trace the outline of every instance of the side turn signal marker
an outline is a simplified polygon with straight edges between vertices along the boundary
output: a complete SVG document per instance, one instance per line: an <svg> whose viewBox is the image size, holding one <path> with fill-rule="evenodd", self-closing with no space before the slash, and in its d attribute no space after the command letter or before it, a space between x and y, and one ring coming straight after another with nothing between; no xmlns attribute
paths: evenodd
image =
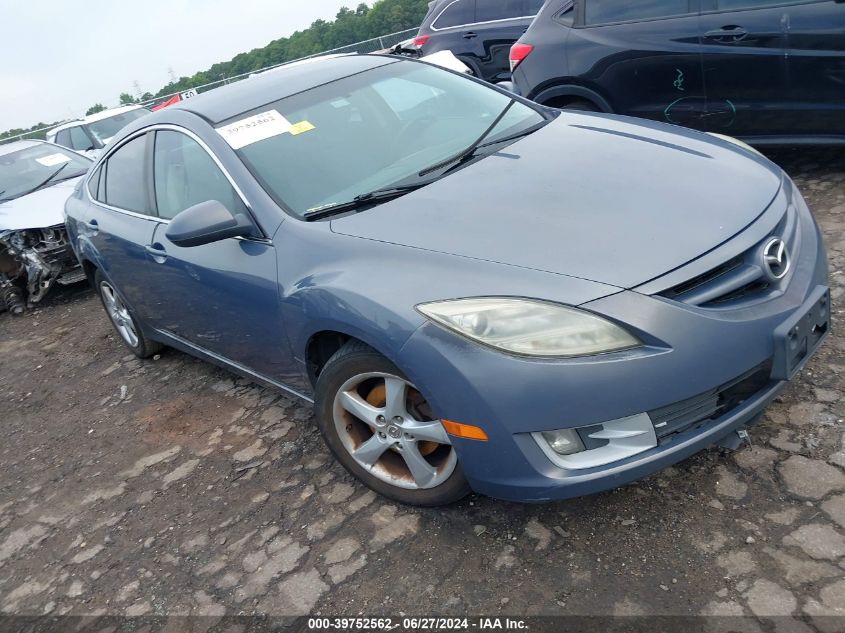
<svg viewBox="0 0 845 633"><path fill-rule="evenodd" d="M443 419L441 421L443 426L447 433L454 436L472 440L487 441L488 437L484 431L480 427L455 422Z"/></svg>

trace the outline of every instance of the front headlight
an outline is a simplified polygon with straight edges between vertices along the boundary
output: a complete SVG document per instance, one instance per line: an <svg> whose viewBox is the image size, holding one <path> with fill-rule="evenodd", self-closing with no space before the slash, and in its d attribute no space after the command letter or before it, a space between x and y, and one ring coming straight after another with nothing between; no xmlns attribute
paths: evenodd
<svg viewBox="0 0 845 633"><path fill-rule="evenodd" d="M476 341L511 353L530 356L557 357L583 356L610 352L640 346L639 340L615 324L586 311L547 302L527 299L526 298L471 298L421 304L416 307L423 314L440 325Z"/></svg>

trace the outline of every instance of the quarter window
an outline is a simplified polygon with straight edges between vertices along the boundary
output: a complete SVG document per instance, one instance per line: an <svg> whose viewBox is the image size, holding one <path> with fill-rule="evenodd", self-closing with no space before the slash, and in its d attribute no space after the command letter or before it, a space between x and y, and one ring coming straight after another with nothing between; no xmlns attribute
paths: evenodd
<svg viewBox="0 0 845 633"><path fill-rule="evenodd" d="M130 141L118 149L107 161L105 200L107 204L118 208L145 214L149 214L150 210L145 183L145 166L146 134Z"/></svg>
<svg viewBox="0 0 845 633"><path fill-rule="evenodd" d="M585 17L585 24L590 25L627 21L654 19L682 15L689 13L689 0L630 0L624 3L617 0L586 0Z"/></svg>
<svg viewBox="0 0 845 633"><path fill-rule="evenodd" d="M98 196L98 192L100 185L100 181L103 169L101 165L94 172L91 177L89 182L88 187L89 192L93 198L99 200Z"/></svg>
<svg viewBox="0 0 845 633"><path fill-rule="evenodd" d="M226 206L234 214L246 212L244 204L226 177L211 157L196 141L182 133L168 130L156 132L155 150L154 154L155 194L159 216L170 220L182 211L197 204L211 200L216 200Z"/></svg>
<svg viewBox="0 0 845 633"><path fill-rule="evenodd" d="M446 6L448 7L437 17L433 25L434 28L441 29L471 24L475 21L475 0L457 0Z"/></svg>

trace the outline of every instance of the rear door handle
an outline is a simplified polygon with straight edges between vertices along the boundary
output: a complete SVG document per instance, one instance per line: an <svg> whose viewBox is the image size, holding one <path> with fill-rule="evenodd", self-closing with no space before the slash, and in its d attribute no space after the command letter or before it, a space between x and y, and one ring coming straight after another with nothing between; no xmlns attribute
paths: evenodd
<svg viewBox="0 0 845 633"><path fill-rule="evenodd" d="M740 26L734 25L728 25L721 28L705 32L704 36L709 39L712 39L724 43L737 42L742 40L748 35L748 31Z"/></svg>
<svg viewBox="0 0 845 633"><path fill-rule="evenodd" d="M155 245L146 245L145 248L146 252L152 256L154 260L158 263L164 263L168 256L164 249Z"/></svg>
<svg viewBox="0 0 845 633"><path fill-rule="evenodd" d="M87 229L93 232L95 232L99 229L97 220L93 219L89 222L82 222L81 224Z"/></svg>
<svg viewBox="0 0 845 633"><path fill-rule="evenodd" d="M464 33L463 37L466 39L472 39L477 37L477 33L472 31Z"/></svg>

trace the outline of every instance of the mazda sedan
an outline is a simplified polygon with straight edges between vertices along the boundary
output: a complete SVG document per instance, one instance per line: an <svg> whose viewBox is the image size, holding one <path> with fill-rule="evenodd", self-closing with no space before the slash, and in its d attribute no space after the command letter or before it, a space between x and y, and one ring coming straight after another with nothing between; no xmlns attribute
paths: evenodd
<svg viewBox="0 0 845 633"><path fill-rule="evenodd" d="M336 459L367 486L400 502L423 505L447 504L473 491L506 499L538 502L592 493L630 482L715 444L734 445L828 334L830 308L825 251L813 217L792 181L770 161L732 141L649 121L547 109L476 80L413 60L376 56L348 56L287 67L214 91L144 118L121 131L65 206L73 246L123 341L140 358L168 345L314 403L316 422Z"/></svg>

